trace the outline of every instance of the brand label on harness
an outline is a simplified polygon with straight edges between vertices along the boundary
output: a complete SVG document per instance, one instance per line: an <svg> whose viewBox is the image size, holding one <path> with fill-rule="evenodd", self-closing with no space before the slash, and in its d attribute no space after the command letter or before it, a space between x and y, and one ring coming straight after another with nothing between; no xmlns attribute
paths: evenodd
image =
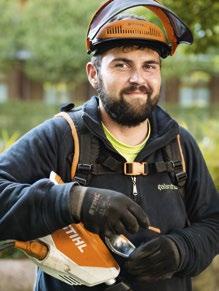
<svg viewBox="0 0 219 291"><path fill-rule="evenodd" d="M178 188L178 187L172 184L158 184L157 188L158 188L159 191L170 190L177 190Z"/></svg>
<svg viewBox="0 0 219 291"><path fill-rule="evenodd" d="M70 225L68 226L63 228L66 233L73 242L75 245L79 250L79 251L83 253L84 251L84 249L87 245L84 241L76 231L73 227L74 226Z"/></svg>

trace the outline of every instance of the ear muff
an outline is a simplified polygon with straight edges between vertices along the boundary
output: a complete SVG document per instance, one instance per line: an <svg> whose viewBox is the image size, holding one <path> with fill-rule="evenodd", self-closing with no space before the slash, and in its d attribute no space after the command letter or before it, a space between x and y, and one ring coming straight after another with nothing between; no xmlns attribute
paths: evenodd
<svg viewBox="0 0 219 291"><path fill-rule="evenodd" d="M143 6L147 9L150 9L153 13L157 15L161 21L166 32L168 44L171 47L169 55L173 55L178 45L182 43L192 44L193 40L192 32L176 14L166 7L157 1L153 0L109 0L102 5L96 12L91 21L88 29L87 38L87 50L90 54L94 49L93 42L98 33L104 25L110 21L114 17L118 14L130 8L139 6Z"/></svg>

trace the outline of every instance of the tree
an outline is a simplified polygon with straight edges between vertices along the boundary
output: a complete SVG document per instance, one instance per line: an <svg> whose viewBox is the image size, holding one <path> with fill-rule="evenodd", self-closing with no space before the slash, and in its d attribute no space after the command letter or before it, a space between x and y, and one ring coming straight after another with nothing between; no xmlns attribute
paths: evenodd
<svg viewBox="0 0 219 291"><path fill-rule="evenodd" d="M193 1L189 0L178 1L174 0L164 0L161 2L171 8L177 15L183 19L185 23L189 26L193 33L194 37L194 43L190 49L188 50L198 54L203 53L211 53L217 51L218 54L219 44L219 26L218 22L219 8L219 1L217 0L203 1L205 0L197 0Z"/></svg>
<svg viewBox="0 0 219 291"><path fill-rule="evenodd" d="M24 12L22 25L23 25L25 32L23 40L26 50L30 51L32 56L27 63L26 68L28 75L36 79L55 81L61 81L59 80L69 81L76 80L77 83L84 78L84 66L87 59L85 45L85 41L86 31L90 15L90 11L94 11L100 1L88 1L68 0L47 0L46 7L45 6L45 0L40 0L36 1L30 1Z"/></svg>
<svg viewBox="0 0 219 291"><path fill-rule="evenodd" d="M0 11L3 11L0 21L0 56L1 70L11 65L17 62L24 62L27 75L31 78L36 80L61 81L61 80L68 81L76 80L78 82L85 77L83 73L84 64L87 60L85 45L85 39L87 27L91 14L99 5L101 0L86 1L70 0L49 0L45 1L41 0L29 0L24 7L19 7L19 1L9 0L0 0Z"/></svg>
<svg viewBox="0 0 219 291"><path fill-rule="evenodd" d="M14 61L16 53L19 49L20 44L21 46L20 39L20 25L19 27L20 19L20 13L18 4L13 1L9 0L0 0L0 9L1 13L0 22L0 57L1 69L2 71L2 67L7 67Z"/></svg>

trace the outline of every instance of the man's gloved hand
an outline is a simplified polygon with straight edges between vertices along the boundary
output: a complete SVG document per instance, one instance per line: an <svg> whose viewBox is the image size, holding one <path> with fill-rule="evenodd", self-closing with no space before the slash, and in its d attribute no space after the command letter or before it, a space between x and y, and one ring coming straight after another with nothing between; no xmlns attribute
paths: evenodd
<svg viewBox="0 0 219 291"><path fill-rule="evenodd" d="M130 256L125 264L125 268L128 273L133 276L136 280L150 282L159 280L164 279L171 278L173 274L177 271L180 264L180 255L177 247L174 241L167 237L163 235L160 236L138 247Z"/></svg>
<svg viewBox="0 0 219 291"><path fill-rule="evenodd" d="M72 192L72 212L73 216L83 223L86 228L91 231L97 233L102 233L106 236L110 236L113 234L124 234L128 232L133 233L137 232L140 225L146 228L149 224L149 220L147 216L141 207L128 197L122 193L111 190L94 188L92 187L74 186Z"/></svg>

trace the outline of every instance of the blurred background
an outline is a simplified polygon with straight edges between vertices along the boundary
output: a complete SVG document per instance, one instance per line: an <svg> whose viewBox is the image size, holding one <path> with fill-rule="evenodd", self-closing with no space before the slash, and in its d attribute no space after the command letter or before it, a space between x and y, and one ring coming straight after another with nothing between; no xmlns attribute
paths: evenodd
<svg viewBox="0 0 219 291"><path fill-rule="evenodd" d="M0 0L0 9L1 13L0 22L0 152L2 152L28 130L42 121L53 116L59 109L62 104L70 101L78 105L85 101L94 93L88 83L84 68L86 63L89 59L86 53L85 44L87 26L94 11L103 1L97 0ZM163 0L162 3L178 14L191 29L194 35L194 44L190 46L183 46L177 50L176 55L162 62L162 86L160 104L174 116L180 124L186 127L197 139L217 187L219 190L219 27L218 17L219 13L219 0L201 0L192 1L188 0L178 1L172 0ZM10 251L0 252L0 291L28 291L32 289L34 274L34 267L21 253ZM219 264L217 257L209 268L193 281L194 291L215 291L219 290L218 274ZM138 9L139 14L143 11Z"/></svg>

